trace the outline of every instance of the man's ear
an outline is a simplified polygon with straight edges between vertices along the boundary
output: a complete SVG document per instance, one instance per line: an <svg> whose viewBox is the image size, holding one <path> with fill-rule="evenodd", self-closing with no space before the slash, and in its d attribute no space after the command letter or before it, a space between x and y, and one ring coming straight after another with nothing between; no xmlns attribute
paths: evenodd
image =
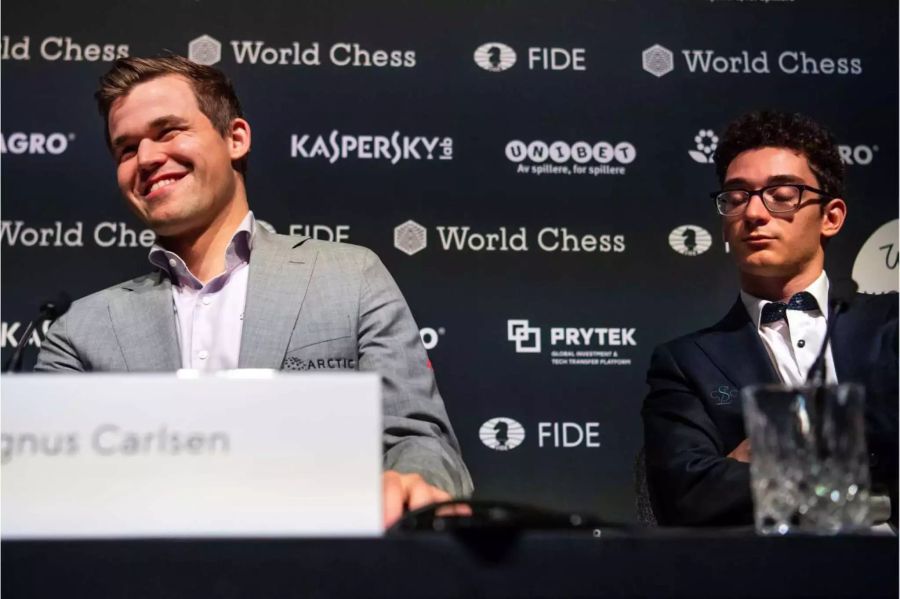
<svg viewBox="0 0 900 599"><path fill-rule="evenodd" d="M845 221L847 213L847 206L843 199L839 198L829 200L822 211L820 232L823 237L830 238L836 235L842 227Z"/></svg>
<svg viewBox="0 0 900 599"><path fill-rule="evenodd" d="M236 118L232 120L229 129L229 134L226 139L229 145L229 153L232 160L235 161L242 159L249 153L251 145L251 131L249 123L245 120L241 118Z"/></svg>

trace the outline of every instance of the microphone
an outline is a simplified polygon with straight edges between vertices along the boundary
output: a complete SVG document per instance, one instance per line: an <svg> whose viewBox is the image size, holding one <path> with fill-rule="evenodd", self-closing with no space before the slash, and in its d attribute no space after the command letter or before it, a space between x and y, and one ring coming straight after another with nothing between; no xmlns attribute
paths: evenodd
<svg viewBox="0 0 900 599"><path fill-rule="evenodd" d="M17 346L4 367L4 372L21 372L24 350L31 335L35 328L46 320L54 320L66 313L71 305L72 301L69 295L65 291L60 291L57 295L41 304L39 311L38 316L28 324Z"/></svg>
<svg viewBox="0 0 900 599"><path fill-rule="evenodd" d="M858 285L853 279L843 279L835 282L829 290L833 305L833 313L829 314L826 332L821 348L806 377L806 383L813 385L822 385L826 378L826 368L825 355L830 342L838 315L848 309L858 289Z"/></svg>

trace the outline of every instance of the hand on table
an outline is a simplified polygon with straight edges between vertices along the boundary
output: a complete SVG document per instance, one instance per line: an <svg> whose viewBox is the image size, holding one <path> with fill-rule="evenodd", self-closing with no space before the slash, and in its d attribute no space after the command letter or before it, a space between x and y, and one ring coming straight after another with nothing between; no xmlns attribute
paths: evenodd
<svg viewBox="0 0 900 599"><path fill-rule="evenodd" d="M389 527L395 523L405 511L415 510L436 502L448 501L453 498L446 492L429 484L418 474L408 474L391 470L383 472L383 511L385 528ZM444 510L439 510L438 515L467 515L471 513L467 506L452 506Z"/></svg>

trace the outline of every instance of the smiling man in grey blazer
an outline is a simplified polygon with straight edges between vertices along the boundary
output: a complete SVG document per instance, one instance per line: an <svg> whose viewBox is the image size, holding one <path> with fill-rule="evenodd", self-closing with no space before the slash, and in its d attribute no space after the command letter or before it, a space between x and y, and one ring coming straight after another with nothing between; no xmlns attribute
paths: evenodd
<svg viewBox="0 0 900 599"><path fill-rule="evenodd" d="M472 485L409 308L389 273L373 253L361 247L272 234L257 225L248 204L244 176L252 134L231 84L220 71L175 56L120 59L102 79L96 98L106 124L107 142L116 162L118 186L130 207L158 236L149 256L155 271L80 299L49 330L35 369L39 371L172 371L183 367L208 371L229 368L269 368L304 371L363 370L379 372L383 378L384 422L384 514L388 525L408 509L472 492Z"/></svg>

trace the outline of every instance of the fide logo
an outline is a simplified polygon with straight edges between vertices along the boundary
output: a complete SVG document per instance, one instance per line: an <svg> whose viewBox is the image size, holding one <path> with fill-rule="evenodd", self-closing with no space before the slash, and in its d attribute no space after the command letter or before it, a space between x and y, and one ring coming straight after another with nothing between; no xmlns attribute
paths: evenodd
<svg viewBox="0 0 900 599"><path fill-rule="evenodd" d="M480 67L491 72L500 72L508 69L515 65L517 58L515 51L510 47L504 44L497 42L489 42L478 47L474 53L474 61Z"/></svg>
<svg viewBox="0 0 900 599"><path fill-rule="evenodd" d="M674 229L669 235L669 243L673 250L685 256L697 256L707 251L712 246L712 238L709 232L701 227L693 225L682 225Z"/></svg>
<svg viewBox="0 0 900 599"><path fill-rule="evenodd" d="M689 150L688 153L693 160L702 164L710 164L714 162L713 155L717 147L719 139L717 135L711 130L705 130L701 129L697 134L694 139L696 145L694 150Z"/></svg>
<svg viewBox="0 0 900 599"><path fill-rule="evenodd" d="M515 420L505 417L495 417L485 422L481 427L479 431L479 436L483 444L489 448L498 451L509 451L521 445L525 437L525 430L523 426Z"/></svg>

